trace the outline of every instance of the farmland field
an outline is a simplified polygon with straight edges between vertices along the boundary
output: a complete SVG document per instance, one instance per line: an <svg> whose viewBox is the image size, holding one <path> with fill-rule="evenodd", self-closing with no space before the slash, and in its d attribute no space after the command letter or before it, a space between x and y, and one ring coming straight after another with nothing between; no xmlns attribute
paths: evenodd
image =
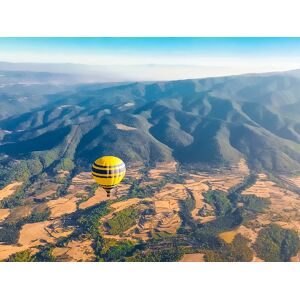
<svg viewBox="0 0 300 300"><path fill-rule="evenodd" d="M238 165L232 168L217 169L213 172L189 171L178 171L175 163L160 163L145 171L141 165L130 166L126 180L113 192L111 198L107 198L103 189L95 185L88 172L81 172L70 178L67 173L67 184L48 178L43 190L34 194L24 191L22 202L9 208L4 207L0 208L0 260L13 260L18 252L29 251L32 258L37 261L153 261L164 261L173 260L185 262L197 262L223 259L223 251L229 251L232 260L238 260L238 252L246 247L248 252L253 254L248 260L257 261L264 261L256 252L257 246L257 239L261 230L275 224L284 230L290 230L300 237L300 196L295 190L289 189L289 185L279 186L272 177L262 173L256 174L256 179L235 193L235 188L243 185L249 179L249 170L243 159ZM13 182L1 190L6 204L10 202L18 184ZM285 178L287 183L299 186L298 178ZM299 247L296 252L288 258L292 261L299 261ZM207 192L217 197L215 202L208 201ZM221 201L225 201L229 206L224 210L220 210ZM231 202L234 192L237 200ZM139 188L146 188L142 195ZM7 234L13 235L13 239L8 239ZM64 185L64 193L59 192ZM224 197L219 199L218 193Z"/></svg>

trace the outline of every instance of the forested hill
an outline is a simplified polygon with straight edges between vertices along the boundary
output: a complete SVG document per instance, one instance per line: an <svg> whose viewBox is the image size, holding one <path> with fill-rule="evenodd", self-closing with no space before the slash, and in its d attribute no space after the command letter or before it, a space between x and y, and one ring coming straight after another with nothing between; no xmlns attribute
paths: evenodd
<svg viewBox="0 0 300 300"><path fill-rule="evenodd" d="M300 170L300 79L298 71L280 73L258 74L166 82L134 83L118 85L84 84L70 87L69 91L64 90L51 93L43 105L38 108L34 107L25 113L11 116L0 121L0 148L2 177L13 176L25 169L31 174L37 174L45 169L55 171L77 167L88 168L95 158L107 154L119 156L127 163L139 161L148 162L175 160L182 164L190 164L202 166L224 166L237 163L243 157L252 169L276 172L290 172ZM30 102L30 94L25 100Z"/></svg>

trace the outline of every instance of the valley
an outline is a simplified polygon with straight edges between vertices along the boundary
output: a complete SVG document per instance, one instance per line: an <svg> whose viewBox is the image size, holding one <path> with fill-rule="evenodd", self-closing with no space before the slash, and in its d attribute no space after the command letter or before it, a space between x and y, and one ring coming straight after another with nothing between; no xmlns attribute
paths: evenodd
<svg viewBox="0 0 300 300"><path fill-rule="evenodd" d="M95 185L89 172L80 172L74 176L66 175L62 181L61 172L54 178L44 178L40 189L27 188L22 191L22 199L19 204L9 205L14 196L9 194L5 199L5 206L0 209L1 222L0 229L0 260L12 260L24 252L36 261L195 261L214 261L223 260L222 251L230 252L227 261L263 261L256 253L256 243L260 231L272 223L296 233L300 238L300 196L286 187L279 186L270 175L260 173L237 194L241 198L233 199L234 189L241 187L249 179L250 171L245 161L241 160L237 165L230 168L216 169L209 173L183 170L175 163L158 163L152 167L146 167L142 165L135 165L128 167L128 174L124 182L113 192L112 197L108 199L104 191ZM287 177L287 182L292 182L300 188L294 177ZM300 248L296 253L289 260L298 261ZM217 193L217 202L210 200L209 191L213 196ZM246 256L239 254L245 247L250 254ZM6 233L15 236L14 240L5 239ZM247 202L246 196L254 197ZM263 205L260 201L266 201L267 205ZM40 185L37 179L35 186Z"/></svg>
<svg viewBox="0 0 300 300"><path fill-rule="evenodd" d="M300 100L300 77L297 71L157 82L89 83L80 82L78 78L62 74L1 71L0 111L0 260L5 261L243 261L299 261L300 199ZM105 154L122 158L127 168L126 177L108 200L103 189L97 186L91 176L91 166L95 159Z"/></svg>

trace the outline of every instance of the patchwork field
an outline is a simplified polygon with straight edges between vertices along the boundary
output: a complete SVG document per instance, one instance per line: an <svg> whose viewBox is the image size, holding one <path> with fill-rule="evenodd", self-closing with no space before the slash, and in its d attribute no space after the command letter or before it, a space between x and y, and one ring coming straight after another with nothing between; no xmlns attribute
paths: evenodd
<svg viewBox="0 0 300 300"><path fill-rule="evenodd" d="M231 243L234 239L237 233L237 230L234 230L225 232L219 234L219 237L225 241L227 243Z"/></svg>
<svg viewBox="0 0 300 300"><path fill-rule="evenodd" d="M156 168L151 169L149 172L149 178L152 180L162 179L164 174L172 173L176 172L176 162L170 162L168 163L158 163L156 164Z"/></svg>
<svg viewBox="0 0 300 300"><path fill-rule="evenodd" d="M98 204L103 201L106 201L107 199L106 191L101 188L97 188L95 195L85 201L81 203L80 202L79 208L81 209L85 209L94 205Z"/></svg>
<svg viewBox="0 0 300 300"><path fill-rule="evenodd" d="M22 184L22 182L14 182L10 184L9 184L2 189L0 191L0 201L12 195L13 195L17 188L21 186Z"/></svg>
<svg viewBox="0 0 300 300"><path fill-rule="evenodd" d="M29 249L35 252L38 251L37 246L44 245L48 243L53 243L60 238L68 236L72 233L73 229L69 228L63 228L60 222L50 221L41 222L26 224L22 227L20 231L20 235L18 241L16 245L10 245L0 244L0 260L7 259L11 255L15 253L23 251Z"/></svg>
<svg viewBox="0 0 300 300"><path fill-rule="evenodd" d="M10 213L10 209L0 209L0 222L4 221L9 215Z"/></svg>
<svg viewBox="0 0 300 300"><path fill-rule="evenodd" d="M199 253L194 253L192 254L184 254L181 260L179 261L182 262L205 262L204 255L205 254Z"/></svg>
<svg viewBox="0 0 300 300"><path fill-rule="evenodd" d="M89 240L86 240L82 241L71 241L64 247L59 248L59 247L54 248L52 253L54 257L59 258L63 261L74 261L78 262L83 261L93 261L95 257L94 258L94 253L91 245L93 241Z"/></svg>
<svg viewBox="0 0 300 300"><path fill-rule="evenodd" d="M296 230L300 233L299 226L298 224L300 220L300 195L292 191L286 189L279 186L274 182L269 180L266 174L259 174L258 178L254 184L242 193L244 195L255 195L258 197L265 198L270 201L270 205L266 213L263 213L258 216L257 220L261 225L265 225L274 222L278 223L280 225L286 223L292 228Z"/></svg>
<svg viewBox="0 0 300 300"><path fill-rule="evenodd" d="M19 252L29 250L32 256L59 261L108 261L132 259L137 255L136 260L145 259L166 259L163 251L169 251L172 259L184 262L205 262L208 256L201 250L202 240L197 238L195 228L202 230L210 229L209 233L226 245L235 245L237 236L246 240L238 242L244 247L248 247L253 254L251 261L264 261L254 250L261 230L270 224L278 224L280 228L296 231L300 237L300 195L292 188L299 187L300 177L289 177L283 176L286 186L280 185L264 173L257 174L255 181L245 184L249 177L250 171L245 161L241 160L239 164L230 169L215 170L210 173L198 171L178 171L176 162L160 163L150 169L138 164L127 167L126 179L112 192L112 196L108 199L104 190L95 184L89 172L81 172L69 179L69 173L59 171L58 182L46 176L42 182L36 182L25 190L23 198L9 207L0 207L0 260L12 259L13 255ZM22 183L14 182L0 190L0 200L11 198ZM241 187L237 195L245 197L249 195L250 203L238 200L234 205L226 198L236 187ZM231 219L239 209L251 214L243 222L231 223ZM222 192L225 198L210 202L206 197L207 192ZM257 208L251 202L254 196L267 203L267 208L255 210ZM299 262L299 252L289 259ZM218 252L208 252L210 259L214 259ZM131 130L121 124L115 124L121 130ZM159 252L165 258L156 258ZM106 250L99 251L105 244ZM175 248L179 254L172 254ZM191 253L191 248L198 249ZM224 226L220 225L224 218Z"/></svg>
<svg viewBox="0 0 300 300"><path fill-rule="evenodd" d="M69 214L75 211L76 211L76 203L78 199L76 197L70 198L62 198L64 197L49 201L48 200L47 204L51 212L50 217L52 218L56 218L60 217L65 214Z"/></svg>

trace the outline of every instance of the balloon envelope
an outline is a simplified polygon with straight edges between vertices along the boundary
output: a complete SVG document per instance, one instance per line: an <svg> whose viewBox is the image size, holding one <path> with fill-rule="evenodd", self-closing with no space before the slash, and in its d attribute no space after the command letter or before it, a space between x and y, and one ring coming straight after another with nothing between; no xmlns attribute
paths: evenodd
<svg viewBox="0 0 300 300"><path fill-rule="evenodd" d="M125 163L121 159L117 157L111 156L104 156L99 158L93 163L92 170L92 175L95 181L102 187L106 190L108 196L110 196L110 192L112 188L113 188L121 182L125 175L126 171Z"/></svg>

